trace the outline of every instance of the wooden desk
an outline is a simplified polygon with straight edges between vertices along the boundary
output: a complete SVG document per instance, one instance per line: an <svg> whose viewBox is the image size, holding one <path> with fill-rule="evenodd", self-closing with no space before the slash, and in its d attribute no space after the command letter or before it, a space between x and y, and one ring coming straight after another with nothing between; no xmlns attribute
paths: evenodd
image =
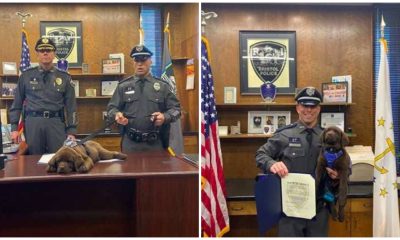
<svg viewBox="0 0 400 240"><path fill-rule="evenodd" d="M97 163L93 169L87 174L71 174L67 175L49 174L45 172L46 164L36 164L40 156L22 156L18 159L7 161L4 170L0 170L0 236L126 236L185 236L198 237L198 169L183 160L169 156L164 152L130 154L125 161L109 163Z"/></svg>

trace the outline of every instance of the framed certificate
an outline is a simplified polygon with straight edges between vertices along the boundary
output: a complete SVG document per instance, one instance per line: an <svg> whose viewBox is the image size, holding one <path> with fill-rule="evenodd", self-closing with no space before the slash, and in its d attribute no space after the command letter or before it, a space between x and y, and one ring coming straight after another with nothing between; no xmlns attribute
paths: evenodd
<svg viewBox="0 0 400 240"><path fill-rule="evenodd" d="M224 103L236 103L236 87L224 87Z"/></svg>
<svg viewBox="0 0 400 240"><path fill-rule="evenodd" d="M326 128L330 126L335 126L339 128L343 131L345 131L345 113L343 112L324 112L326 113L321 113L321 127Z"/></svg>
<svg viewBox="0 0 400 240"><path fill-rule="evenodd" d="M3 74L6 75L16 75L17 73L17 69L16 62L3 62L2 64L3 70Z"/></svg>

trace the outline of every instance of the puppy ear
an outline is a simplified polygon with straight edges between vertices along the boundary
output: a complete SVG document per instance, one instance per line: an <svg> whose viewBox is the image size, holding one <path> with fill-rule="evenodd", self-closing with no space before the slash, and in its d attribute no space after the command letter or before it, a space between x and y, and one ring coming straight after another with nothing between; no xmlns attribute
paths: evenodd
<svg viewBox="0 0 400 240"><path fill-rule="evenodd" d="M344 131L342 131L340 132L341 136L341 140L342 146L346 146L349 145L349 139L347 135Z"/></svg>

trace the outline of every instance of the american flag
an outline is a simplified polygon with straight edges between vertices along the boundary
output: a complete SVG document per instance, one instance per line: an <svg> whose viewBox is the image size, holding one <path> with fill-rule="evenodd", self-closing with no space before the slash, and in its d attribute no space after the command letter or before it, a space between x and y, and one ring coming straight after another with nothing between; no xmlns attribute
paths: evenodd
<svg viewBox="0 0 400 240"><path fill-rule="evenodd" d="M201 197L202 202L201 213L201 224L203 236L208 237L220 237L229 231L229 218L225 194L225 183L223 171L223 164L219 138L218 133L218 123L215 102L213 81L211 69L209 61L209 54L208 42L206 38L202 37L201 52L202 50L201 63L202 67L201 92L201 161L202 188Z"/></svg>
<svg viewBox="0 0 400 240"><path fill-rule="evenodd" d="M21 53L20 70L23 71L24 71L30 67L30 56L29 47L27 41L27 35L25 31L23 29L22 32L22 49Z"/></svg>

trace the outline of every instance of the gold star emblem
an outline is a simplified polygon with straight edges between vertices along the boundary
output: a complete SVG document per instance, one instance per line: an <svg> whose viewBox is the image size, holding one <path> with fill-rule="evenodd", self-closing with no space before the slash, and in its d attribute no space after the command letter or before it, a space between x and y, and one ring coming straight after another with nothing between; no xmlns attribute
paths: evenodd
<svg viewBox="0 0 400 240"><path fill-rule="evenodd" d="M399 189L398 183L397 182L393 182L395 183L392 183L394 187L394 190Z"/></svg>
<svg viewBox="0 0 400 240"><path fill-rule="evenodd" d="M378 121L378 126L384 126L385 120L384 121L383 117L382 117L376 121Z"/></svg>
<svg viewBox="0 0 400 240"><path fill-rule="evenodd" d="M380 195L384 197L386 197L386 196L388 193L385 188L382 189L381 187L380 191Z"/></svg>

